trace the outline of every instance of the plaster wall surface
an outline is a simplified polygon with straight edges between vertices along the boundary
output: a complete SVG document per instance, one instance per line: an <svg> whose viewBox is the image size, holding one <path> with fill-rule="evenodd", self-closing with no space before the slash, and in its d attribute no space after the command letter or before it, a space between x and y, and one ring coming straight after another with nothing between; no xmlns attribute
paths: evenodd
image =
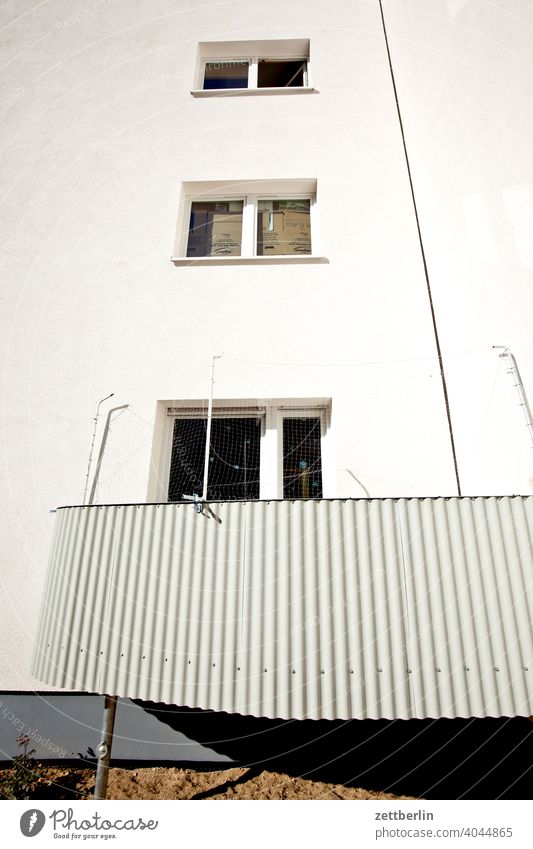
<svg viewBox="0 0 533 849"><path fill-rule="evenodd" d="M225 352L217 366L215 398L331 398L336 497L453 495L457 492L428 295L379 6L374 0L326 4L272 0L267 16L260 0L207 4L185 0L53 2L34 8L29 2L3 3L0 35L5 65L1 91L0 233L2 286L2 509L0 685L6 689L32 689L28 670L53 521L50 508L82 502L95 408L99 399L114 391L114 403L131 405L113 424L98 491L99 503L147 500L157 400L208 398L211 356ZM532 259L529 235L533 215L531 159L531 8L516 0L499 9L473 0L433 0L426 4L384 1L383 6L446 371L461 480L464 494L527 494L533 490L532 449L512 382L492 345L509 345L517 357L526 388L533 384L533 362L529 341ZM323 265L175 267L171 262L183 181L316 178ZM193 98L198 41L310 38L312 82L319 92L303 96Z"/></svg>

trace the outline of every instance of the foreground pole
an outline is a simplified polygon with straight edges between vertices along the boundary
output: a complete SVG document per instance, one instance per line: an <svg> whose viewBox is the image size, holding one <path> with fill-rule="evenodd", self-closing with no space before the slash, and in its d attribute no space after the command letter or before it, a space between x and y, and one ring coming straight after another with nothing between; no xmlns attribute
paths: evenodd
<svg viewBox="0 0 533 849"><path fill-rule="evenodd" d="M106 798L107 785L114 725L116 712L117 697L105 695L105 699L101 740L97 748L97 754L98 758L94 796L94 800L102 800Z"/></svg>
<svg viewBox="0 0 533 849"><path fill-rule="evenodd" d="M107 785L117 701L117 697L105 695L104 709L101 741L96 749L98 758L94 796L95 800L101 800L106 798ZM102 439L94 478L88 504L93 505L103 457L110 428L112 414L118 410L126 409L129 405L123 405L109 410Z"/></svg>

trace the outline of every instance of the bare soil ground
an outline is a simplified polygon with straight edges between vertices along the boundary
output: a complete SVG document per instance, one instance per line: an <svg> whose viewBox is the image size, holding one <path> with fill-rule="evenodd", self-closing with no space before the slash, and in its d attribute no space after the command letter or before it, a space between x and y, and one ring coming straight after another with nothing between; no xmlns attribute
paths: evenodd
<svg viewBox="0 0 533 849"><path fill-rule="evenodd" d="M183 799L256 800L260 799L285 800L339 800L343 799L364 800L392 800L412 798L312 780L271 771L245 767L236 767L211 771L168 767L142 767L134 769L111 768L109 776L107 799ZM93 797L95 774L94 769L83 769L72 767L40 766L42 774L31 798L42 799L89 799ZM0 770L0 795L6 796L1 787L9 775L9 770Z"/></svg>

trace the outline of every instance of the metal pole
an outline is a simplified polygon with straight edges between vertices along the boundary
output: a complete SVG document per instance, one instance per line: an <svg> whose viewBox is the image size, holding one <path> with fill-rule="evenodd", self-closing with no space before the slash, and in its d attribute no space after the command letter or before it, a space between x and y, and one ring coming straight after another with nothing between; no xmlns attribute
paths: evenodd
<svg viewBox="0 0 533 849"><path fill-rule="evenodd" d="M204 466L204 476L202 497L202 501L207 501L209 465L210 440L211 436L212 411L213 399L214 376L215 370L215 360L221 357L223 355L216 355L212 357L212 363L211 382L208 409L205 455Z"/></svg>
<svg viewBox="0 0 533 849"><path fill-rule="evenodd" d="M96 752L98 757L94 795L94 800L102 800L106 798L107 784L115 718L116 713L117 697L113 696L105 695L104 710L101 741L97 748Z"/></svg>
<svg viewBox="0 0 533 849"><path fill-rule="evenodd" d="M94 499L99 476L100 469L104 453L110 427L110 421L112 414L118 410L125 409L130 406L127 403L126 405L118 406L109 410L108 413L99 453L96 470L91 489L89 500L90 505L94 503Z"/></svg>
<svg viewBox="0 0 533 849"><path fill-rule="evenodd" d="M117 696L105 695L101 740L96 751L98 757L94 795L95 800L102 800L106 798L107 785L112 743L117 701ZM97 465L88 504L93 505L100 470L110 427L111 415L118 410L125 409L130 405L125 404L111 409L108 413L99 453Z"/></svg>
<svg viewBox="0 0 533 849"><path fill-rule="evenodd" d="M521 378L515 357L507 346L491 346L495 349L500 349L504 352L498 356L502 358L508 358L510 365L508 373L514 376L516 381L514 385L517 391L519 398L519 403L522 408L530 438L533 446L533 420L529 404Z"/></svg>
<svg viewBox="0 0 533 849"><path fill-rule="evenodd" d="M98 402L96 414L94 421L95 422L93 431L87 470L83 501L83 505L86 505L87 494L89 486L89 479L93 453L97 429L100 407L102 403L112 397L113 397L114 393L110 393L110 394Z"/></svg>

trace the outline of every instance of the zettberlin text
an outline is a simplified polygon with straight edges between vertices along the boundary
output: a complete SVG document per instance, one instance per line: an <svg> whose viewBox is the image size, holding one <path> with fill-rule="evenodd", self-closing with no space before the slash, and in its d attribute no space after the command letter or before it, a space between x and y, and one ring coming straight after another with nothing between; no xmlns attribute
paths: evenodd
<svg viewBox="0 0 533 849"><path fill-rule="evenodd" d="M405 812L401 810L378 812L375 813L375 820L433 820L434 816L432 812L428 812L423 810L419 810L412 812Z"/></svg>

